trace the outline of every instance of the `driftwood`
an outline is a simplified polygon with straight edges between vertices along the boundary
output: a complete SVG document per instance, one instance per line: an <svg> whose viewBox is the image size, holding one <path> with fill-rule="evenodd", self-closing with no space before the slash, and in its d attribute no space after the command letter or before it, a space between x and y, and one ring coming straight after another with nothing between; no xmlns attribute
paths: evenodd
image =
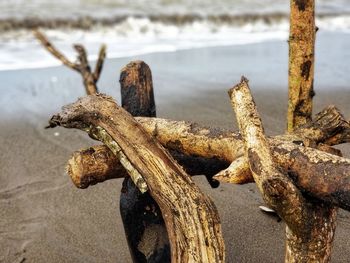
<svg viewBox="0 0 350 263"><path fill-rule="evenodd" d="M124 178L120 199L120 211L126 236L131 254L134 263L141 263L145 262L154 263L165 263L170 262L170 245L165 223L158 205L149 192L142 193L128 176ZM151 71L148 65L142 61L134 61L129 63L121 70L120 79L122 103L122 107L134 116L138 116L155 117L156 115Z"/></svg>
<svg viewBox="0 0 350 263"><path fill-rule="evenodd" d="M104 61L106 54L106 46L102 45L99 52L98 59L95 66L94 72L92 72L87 58L87 54L85 49L81 44L76 44L72 47L76 50L78 54L77 59L78 62L72 62L59 51L47 38L43 33L38 30L33 31L35 37L36 37L48 52L49 52L59 60L66 66L76 71L81 74L86 91L87 95L98 93L98 90L96 84L100 76L103 66Z"/></svg>
<svg viewBox="0 0 350 263"><path fill-rule="evenodd" d="M287 176L288 172L282 167L276 166L275 160L272 155L274 148L269 146L269 143L265 136L261 121L250 93L246 78L242 78L241 83L232 88L229 93L243 139L245 146L245 154L248 160L251 171L257 185L266 203L276 211L281 218L285 221L287 226L286 235L287 237L285 262L328 262L330 258L335 229L336 209L320 203L306 199L294 184L290 177ZM307 170L303 173L308 173Z"/></svg>
<svg viewBox="0 0 350 263"><path fill-rule="evenodd" d="M156 109L154 97L152 76L151 71L149 67L145 62L141 61L132 61L125 66L121 71L120 76L120 80L122 103L122 107L134 116L156 117Z"/></svg>
<svg viewBox="0 0 350 263"><path fill-rule="evenodd" d="M314 74L314 51L316 27L315 26L315 0L291 0L290 3L291 8L290 19L289 53L289 93L288 116L288 132L292 132L294 128L311 121L312 113L312 99L315 93L313 88Z"/></svg>
<svg viewBox="0 0 350 263"><path fill-rule="evenodd" d="M99 146L90 147L86 149L74 152L72 156L69 160L66 168L67 172L70 176L75 186L82 189L86 188L91 185L93 185L106 180L117 178L122 178L128 175L126 171L119 161L114 155L112 151L105 145L97 145Z"/></svg>
<svg viewBox="0 0 350 263"><path fill-rule="evenodd" d="M69 160L67 164L67 174L71 177L72 181L77 188L84 189L90 186L112 179L124 178L127 174L125 170L113 153L106 145L99 145L98 146L94 146L74 152ZM185 170L190 176L201 175L206 175L209 183L214 188L218 187L218 182L212 179L213 176L217 174L228 166L227 162L217 158L206 158L194 155L183 155L180 151L171 149L168 149L173 157ZM245 176L242 180L246 180ZM248 181L253 183L253 180Z"/></svg>
<svg viewBox="0 0 350 263"><path fill-rule="evenodd" d="M314 79L314 60L315 38L316 29L315 24L315 0L291 0L290 30L289 47L289 94L288 115L287 122L288 132L292 132L301 125L311 121L312 111L312 99L314 95L313 83ZM337 210L334 206L321 204L317 202L311 202L308 200L300 200L299 204L295 204L296 199L292 199L293 203L291 209L301 209L299 214L294 212L291 217L295 222L300 221L302 224L299 229L293 229L287 224L286 238L287 236L286 262L329 262L335 229L336 227L335 223L337 214ZM307 164L303 167L311 176L315 188L322 189L324 185L314 175L318 173L307 165L310 159L304 159ZM332 187L337 188L339 184L347 184L350 182L339 180L337 172L340 170L327 171L325 168L325 172L332 172L332 176L336 178ZM324 151L341 155L341 151L335 151L326 144L321 144L317 147ZM341 198L343 192L336 189L328 189L327 187L323 190L325 195L332 193ZM278 190L279 194L287 195L289 192ZM298 162L297 161L290 164L289 170ZM293 174L289 172L289 176L293 179ZM317 169L324 169L319 164ZM337 168L341 168L342 164L338 164ZM301 176L298 180L304 180ZM304 158L300 156L295 158Z"/></svg>
<svg viewBox="0 0 350 263"><path fill-rule="evenodd" d="M216 208L210 198L203 194L191 179L161 145L148 134L132 116L116 105L112 99L104 95L91 95L81 99L75 103L64 107L61 113L53 116L50 122L50 128L58 125L68 128L75 128L87 131L89 135L102 141L117 155L123 153L131 165L127 170L130 176L134 170L140 173L152 196L157 202L162 212L167 228L171 245L171 256L172 262L224 262L225 251L220 222Z"/></svg>
<svg viewBox="0 0 350 263"><path fill-rule="evenodd" d="M350 209L350 192L348 180L350 180L350 160L301 145L305 143L310 143L309 139L286 135L269 138L268 141L272 148L272 155L275 162L289 172L289 174L299 188L313 196L322 200L336 205L348 210ZM146 131L153 136L164 146L169 149L174 149L186 154L195 155L211 159L213 158L224 161L228 166L239 158L244 157L244 145L241 137L239 134L218 129L210 129L184 122L171 121L163 119L149 118L136 118ZM320 113L315 119L312 126L309 124L300 128L311 138L318 138L319 143L335 136L345 130L348 124L334 107L330 107ZM234 179L240 181L251 181L251 173L245 169L242 170L247 174L240 173L235 176L241 176L241 179ZM227 177L219 176L215 178L225 181L230 181ZM333 121L324 126L323 124L325 119ZM248 166L244 163L243 168ZM84 173L79 176L84 177ZM330 113L333 117L329 116Z"/></svg>

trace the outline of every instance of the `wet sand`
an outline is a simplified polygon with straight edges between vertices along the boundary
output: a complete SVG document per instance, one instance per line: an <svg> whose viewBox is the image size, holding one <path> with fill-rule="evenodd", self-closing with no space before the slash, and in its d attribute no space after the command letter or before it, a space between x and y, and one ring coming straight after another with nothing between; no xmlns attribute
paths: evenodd
<svg viewBox="0 0 350 263"><path fill-rule="evenodd" d="M65 164L73 151L96 143L81 131L60 129L44 129L51 114L58 111L63 104L74 101L83 94L80 77L66 69L59 67L49 69L0 72L3 95L0 99L1 113L0 120L0 262L131 262L122 226L119 210L119 196L122 180L118 179L102 183L84 190L76 189L65 172ZM254 75L260 69L264 72L260 64L246 74L244 64L231 75L228 63L222 63L222 69L213 61L212 72L216 68L221 73L216 75L206 74L209 66L192 66L193 56L201 59L215 57L224 60L229 48L224 48L142 56L153 68L158 116L173 119L195 121L204 125L236 129L234 117L226 92L229 87L239 80L238 71L251 79L251 87L268 135L284 132L287 102L286 80L278 74L285 74L284 58L273 59L278 69L268 68L267 72L273 71L271 79L261 73ZM211 189L204 177L195 177L195 181L203 191L213 198L221 217L227 252L227 262L283 262L284 248L284 223L261 212L257 207L263 203L254 184L242 186L223 184L217 189ZM316 88L315 113L328 104L336 104L346 116L350 117L350 92L337 82L332 89ZM336 233L332 262L347 262L350 256L350 212L340 211ZM102 91L119 98L117 86L119 69L131 58L108 61L100 86ZM285 47L276 48L279 44L260 45L262 54L271 49L284 55ZM345 156L350 157L350 146L342 146ZM231 49L238 54L241 50ZM273 82L280 83L271 87Z"/></svg>

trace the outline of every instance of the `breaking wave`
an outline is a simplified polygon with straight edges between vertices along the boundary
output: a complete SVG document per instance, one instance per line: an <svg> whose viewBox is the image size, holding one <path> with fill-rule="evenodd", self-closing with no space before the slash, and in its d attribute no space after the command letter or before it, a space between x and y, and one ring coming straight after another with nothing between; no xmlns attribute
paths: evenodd
<svg viewBox="0 0 350 263"><path fill-rule="evenodd" d="M173 52L179 50L203 47L231 45L239 45L277 40L288 40L289 18L285 13L277 12L272 14L212 15L196 15L192 14L174 15L150 15L116 16L112 18L80 17L76 19L68 18L54 18L50 19L30 18L4 18L0 20L0 70L55 66L60 64L46 52L33 37L30 30L39 27L45 32L55 45L72 60L76 56L70 46L74 43L83 43L91 54L90 59L95 59L101 42L108 45L108 58L125 57L157 52ZM317 16L316 24L322 32L328 30L350 33L350 14L324 13Z"/></svg>

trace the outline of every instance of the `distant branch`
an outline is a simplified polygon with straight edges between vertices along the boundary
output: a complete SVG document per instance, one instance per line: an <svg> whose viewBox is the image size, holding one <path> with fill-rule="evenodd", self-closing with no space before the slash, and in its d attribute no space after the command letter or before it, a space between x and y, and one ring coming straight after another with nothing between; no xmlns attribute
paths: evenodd
<svg viewBox="0 0 350 263"><path fill-rule="evenodd" d="M79 67L79 65L72 62L61 53L47 38L43 33L38 30L33 30L33 33L36 38L40 41L44 48L46 48L48 52L49 52L59 60L65 65L70 68L79 72L80 72Z"/></svg>
<svg viewBox="0 0 350 263"><path fill-rule="evenodd" d="M98 93L98 89L96 84L100 76L103 66L104 61L106 54L106 46L102 45L99 52L99 56L93 74L87 58L87 53L85 49L82 45L76 44L75 43L74 48L78 54L77 61L79 62L73 63L57 49L48 39L43 33L38 30L34 30L33 33L34 35L40 42L44 47L48 51L65 65L70 68L80 73L83 79L84 84L86 91L87 95Z"/></svg>
<svg viewBox="0 0 350 263"><path fill-rule="evenodd" d="M100 76L103 66L106 55L106 45L104 44L102 45L101 45L99 53L97 63L96 61L95 69L93 75L95 82L97 82Z"/></svg>

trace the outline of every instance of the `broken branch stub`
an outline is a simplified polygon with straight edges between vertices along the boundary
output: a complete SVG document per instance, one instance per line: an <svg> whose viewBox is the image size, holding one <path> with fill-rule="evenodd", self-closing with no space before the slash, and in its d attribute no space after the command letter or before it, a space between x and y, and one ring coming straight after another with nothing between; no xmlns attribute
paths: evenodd
<svg viewBox="0 0 350 263"><path fill-rule="evenodd" d="M158 139L167 149L172 149L190 156L200 156L207 159L211 159L213 164L222 160L222 164L218 164L218 168L224 166L225 161L227 165L243 154L241 139L239 135L225 130L202 127L196 124L180 121L174 121L163 119L154 119L139 117L137 120L145 127L147 131ZM345 141L339 138L345 138L350 130L350 125L335 106L329 106L315 116L313 121L300 127L291 135L284 135L276 137L283 141L290 141L295 143L324 149L324 144L326 144L331 140L333 145L342 143ZM200 167L188 167L189 173L194 174L200 171ZM237 147L232 150L227 146L232 143ZM217 176L224 181L229 179L229 173L226 179ZM191 162L190 161L184 164L186 168Z"/></svg>
<svg viewBox="0 0 350 263"><path fill-rule="evenodd" d="M76 187L83 189L103 181L116 178L122 178L127 176L127 172L113 153L107 146L103 145L97 145L99 146L89 147L89 148L74 152L72 156L68 161L66 170L73 182Z"/></svg>
<svg viewBox="0 0 350 263"><path fill-rule="evenodd" d="M293 183L291 179L284 174L286 170L280 170L272 155L274 149L270 147L268 141L265 136L262 124L253 99L250 93L247 81L243 76L241 82L229 91L232 104L236 114L238 124L244 141L246 154L255 181L266 203L270 205L286 223L286 247L285 262L328 262L330 258L335 228L335 223L337 212L336 208L323 204L318 201L306 199Z"/></svg>
<svg viewBox="0 0 350 263"><path fill-rule="evenodd" d="M158 205L149 192L142 193L128 176L123 181L123 185L120 197L120 211L125 232L132 258L134 263L152 262L157 263L165 263L170 262L170 245L165 223ZM120 75L125 77L120 77L120 82L123 108L127 110L131 115L136 116L155 117L155 105L152 80L151 71L147 64L141 61L131 62L123 68ZM128 75L130 71L136 73ZM137 89L137 93L132 91Z"/></svg>
<svg viewBox="0 0 350 263"><path fill-rule="evenodd" d="M132 61L125 66L121 71L120 78L121 91L122 103L122 107L134 116L155 117L156 115L156 108L154 98L152 76L151 71L149 67L145 62L141 61Z"/></svg>
<svg viewBox="0 0 350 263"><path fill-rule="evenodd" d="M52 117L50 121L50 127L61 126L68 128L77 128L91 133L95 136L102 129L112 138L113 142L119 146L132 166L141 174L147 185L152 196L156 200L160 207L166 224L171 244L171 254L172 262L224 262L225 251L221 228L220 220L215 205L209 197L203 194L191 179L161 145L149 135L145 131L131 115L117 105L112 98L104 95L91 95L63 108L62 112Z"/></svg>

